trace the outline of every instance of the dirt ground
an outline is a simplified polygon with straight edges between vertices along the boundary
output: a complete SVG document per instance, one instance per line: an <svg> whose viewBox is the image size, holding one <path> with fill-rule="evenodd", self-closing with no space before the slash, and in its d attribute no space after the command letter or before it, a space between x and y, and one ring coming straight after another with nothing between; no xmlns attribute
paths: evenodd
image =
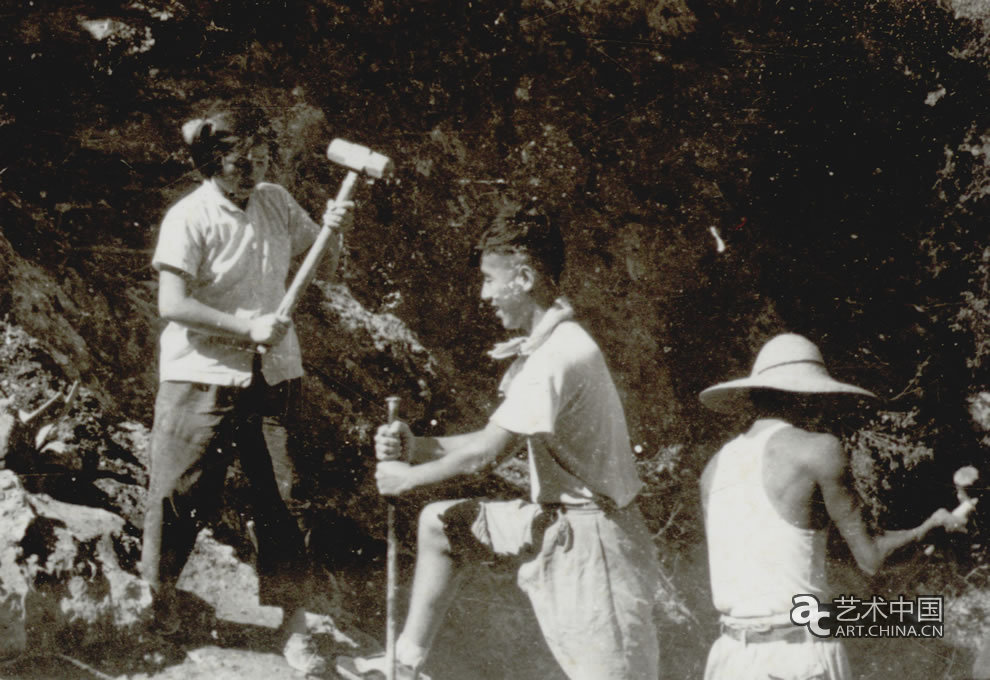
<svg viewBox="0 0 990 680"><path fill-rule="evenodd" d="M231 547L221 544L204 531L179 584L187 616L183 630L169 638L139 631L129 647L104 647L103 658L93 658L93 654L81 653L77 656L69 649L39 651L0 665L0 678L12 680L99 680L167 680L192 679L271 680L275 678L304 678L286 664L281 654L281 640L278 630L283 616L280 608L258 606L258 581L252 566L238 559ZM347 642L335 642L329 628L325 628L328 643L349 646Z"/></svg>
<svg viewBox="0 0 990 680"><path fill-rule="evenodd" d="M168 637L138 631L128 646L103 646L100 652L74 651L69 648L42 650L0 663L0 680L247 680L302 679L307 677L288 666L281 655L281 609L258 605L258 581L252 564L239 559L234 549L215 540L208 530L202 533L179 584L187 616L183 631ZM467 583L444 626L425 670L435 680L454 678L489 679L512 677L552 680L563 680L541 638L525 598L508 586L506 574L479 573ZM316 630L322 652L328 656L344 653L369 653L380 644L373 632L384 629L381 609L385 603L379 572L364 570L364 591L340 592L336 579L327 581L327 598L314 603ZM360 580L354 575L342 575L349 584ZM406 600L406 592L399 592L400 607Z"/></svg>

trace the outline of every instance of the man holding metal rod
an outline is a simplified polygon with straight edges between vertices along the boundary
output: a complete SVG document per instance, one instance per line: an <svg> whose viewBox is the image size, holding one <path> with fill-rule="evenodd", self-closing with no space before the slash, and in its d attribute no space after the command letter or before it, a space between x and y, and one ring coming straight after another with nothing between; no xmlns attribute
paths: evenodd
<svg viewBox="0 0 990 680"><path fill-rule="evenodd" d="M416 677L468 567L495 558L518 565L518 583L528 596L549 647L564 672L574 680L655 680L658 676L658 641L652 614L658 571L655 550L635 501L642 484L637 475L623 408L600 349L574 318L573 308L559 290L565 248L559 230L543 216L520 213L496 218L477 246L482 282L481 299L490 303L505 329L523 332L521 337L496 345L492 357L512 360L499 389L505 398L482 430L448 437L416 437L401 420L379 428L376 436L377 484L383 496L397 496L451 479L488 471L525 444L529 452L531 498L502 501L481 498L437 501L424 508L419 521L416 565L408 617L396 644L397 680ZM360 673L385 671L382 658L340 659L337 667Z"/></svg>

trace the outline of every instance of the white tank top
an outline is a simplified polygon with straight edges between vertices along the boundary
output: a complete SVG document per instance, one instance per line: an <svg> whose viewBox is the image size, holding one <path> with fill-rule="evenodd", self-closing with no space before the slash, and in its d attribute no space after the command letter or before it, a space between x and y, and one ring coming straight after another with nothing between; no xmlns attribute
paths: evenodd
<svg viewBox="0 0 990 680"><path fill-rule="evenodd" d="M822 601L829 591L824 568L825 532L821 530L801 529L785 521L771 504L764 487L762 474L764 453L770 436L791 425L779 421L753 436L741 435L725 445L717 456L710 486L707 507L706 530L714 605L723 615L742 618L755 617L787 618L793 605L792 596L805 593L816 595Z"/></svg>

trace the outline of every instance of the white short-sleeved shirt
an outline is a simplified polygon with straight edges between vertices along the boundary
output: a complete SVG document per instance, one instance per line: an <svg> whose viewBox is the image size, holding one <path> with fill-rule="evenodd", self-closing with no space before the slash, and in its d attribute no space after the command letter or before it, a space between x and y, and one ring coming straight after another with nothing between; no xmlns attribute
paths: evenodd
<svg viewBox="0 0 990 680"><path fill-rule="evenodd" d="M180 271L188 278L190 295L205 305L242 318L275 312L286 290L286 279L292 257L305 251L315 240L320 228L282 186L268 183L259 183L251 193L246 210L242 210L225 197L212 180L206 180L196 189L173 205L164 217L152 263L157 271L166 266ZM228 338L209 335L170 321L161 335L160 380L187 381L241 387L250 385L253 349ZM282 342L262 356L262 371L267 382L273 384L303 375L298 339L291 327Z"/></svg>
<svg viewBox="0 0 990 680"><path fill-rule="evenodd" d="M532 501L539 503L578 503L606 496L621 509L635 498L642 485L636 470L623 407L599 347L583 328L575 321L563 321L557 325L546 340L528 356L519 357L507 375L512 376L504 390L506 398L491 416L491 421L502 428L527 437L530 464Z"/></svg>

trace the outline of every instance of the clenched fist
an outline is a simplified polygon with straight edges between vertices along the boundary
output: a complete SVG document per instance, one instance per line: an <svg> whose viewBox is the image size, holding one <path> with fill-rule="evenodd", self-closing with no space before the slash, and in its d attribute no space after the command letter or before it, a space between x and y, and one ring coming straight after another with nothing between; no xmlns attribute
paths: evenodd
<svg viewBox="0 0 990 680"><path fill-rule="evenodd" d="M375 437L375 449L377 461L411 460L414 436L407 423L397 420L390 424L381 426L377 429Z"/></svg>

